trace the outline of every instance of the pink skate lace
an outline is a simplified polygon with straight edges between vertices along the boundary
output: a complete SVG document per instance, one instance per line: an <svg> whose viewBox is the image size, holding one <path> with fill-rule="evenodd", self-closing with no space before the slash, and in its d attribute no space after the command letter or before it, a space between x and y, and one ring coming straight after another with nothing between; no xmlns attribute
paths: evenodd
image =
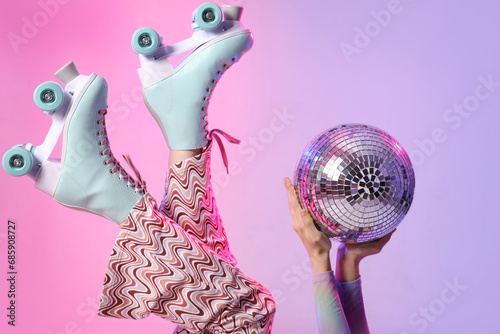
<svg viewBox="0 0 500 334"><path fill-rule="evenodd" d="M105 151L100 152L102 156L109 154L110 158L103 163L106 165L113 163L114 165L110 172L113 175L118 169L118 175L120 180L124 177L127 181L127 187L133 186L136 192L146 192L146 184L143 180L139 172L132 162L131 157L127 154L123 155L124 159L134 172L138 180L135 180L127 173L114 156L110 148L109 140L108 140L105 122L105 115L107 114L107 110L100 110L99 113L103 117L97 121L97 124L102 125L102 129L98 131L98 135L104 135L104 139L99 142L100 146L106 145Z"/></svg>
<svg viewBox="0 0 500 334"><path fill-rule="evenodd" d="M207 139L208 137L209 143L214 138L217 142L220 149L224 165L226 168L227 173L229 173L228 166L228 161L224 146L220 137L219 134L221 135L230 142L235 144L239 144L240 142L241 141L231 136L225 132L219 129L212 129L208 134ZM209 148L210 144L206 146Z"/></svg>
<svg viewBox="0 0 500 334"><path fill-rule="evenodd" d="M134 186L136 192L145 192L146 190L146 183L142 178L138 170L132 162L131 158L128 154L124 154L123 157L127 163L132 169L133 170L135 175L136 175L137 181L132 178L127 174L123 177L127 177L128 180L132 181L132 182L131 186Z"/></svg>

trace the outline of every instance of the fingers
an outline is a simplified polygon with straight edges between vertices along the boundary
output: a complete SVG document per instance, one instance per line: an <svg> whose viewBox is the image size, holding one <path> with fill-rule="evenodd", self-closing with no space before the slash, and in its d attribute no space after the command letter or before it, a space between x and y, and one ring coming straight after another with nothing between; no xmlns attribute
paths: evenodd
<svg viewBox="0 0 500 334"><path fill-rule="evenodd" d="M289 205L292 208L299 206L298 200L296 195L295 190L290 179L289 178L285 178L284 182L288 193Z"/></svg>
<svg viewBox="0 0 500 334"><path fill-rule="evenodd" d="M377 250L377 252L381 252L383 248L389 241L394 233L395 233L396 229L394 229L394 230L382 237L373 241L373 245Z"/></svg>
<svg viewBox="0 0 500 334"><path fill-rule="evenodd" d="M287 190L289 204L289 208L293 218L295 224L299 219L300 221L300 213L301 207L298 201L296 193L294 188L289 178L285 178L285 186Z"/></svg>
<svg viewBox="0 0 500 334"><path fill-rule="evenodd" d="M292 184L289 178L285 178L284 183L287 190L289 205L289 209L291 213L293 221L293 227L296 231L297 229L301 223L300 208L296 194Z"/></svg>
<svg viewBox="0 0 500 334"><path fill-rule="evenodd" d="M300 212L300 216L302 221L304 225L308 227L314 224L314 222L310 214L307 210L301 210ZM316 227L315 228L316 230Z"/></svg>
<svg viewBox="0 0 500 334"><path fill-rule="evenodd" d="M389 233L378 240L383 244L384 246L391 238L394 233L395 233L396 229L395 229Z"/></svg>
<svg viewBox="0 0 500 334"><path fill-rule="evenodd" d="M315 230L319 231L317 227L315 226L314 221L310 213L306 210L302 209L302 208L298 200L297 195L293 186L290 179L288 177L284 179L285 186L288 192L289 206L292 216L294 220L294 229L296 230L302 228L309 228L313 226Z"/></svg>
<svg viewBox="0 0 500 334"><path fill-rule="evenodd" d="M385 237L387 237L387 241L389 241L393 234L396 232L397 228L395 228L395 229L386 235Z"/></svg>
<svg viewBox="0 0 500 334"><path fill-rule="evenodd" d="M301 229L308 228L314 224L311 216L307 210L302 209L300 205L294 188L289 178L285 178L284 181L288 194L289 204L290 211L291 211L294 222L293 226L296 231Z"/></svg>
<svg viewBox="0 0 500 334"><path fill-rule="evenodd" d="M284 184L287 190L289 203L289 207L293 220L293 228L304 245L310 256L316 256L319 254L328 254L331 247L331 243L327 236L316 228L313 218L308 210L302 209L297 195L290 179L285 177ZM328 266L325 266L329 268L329 260L327 259Z"/></svg>

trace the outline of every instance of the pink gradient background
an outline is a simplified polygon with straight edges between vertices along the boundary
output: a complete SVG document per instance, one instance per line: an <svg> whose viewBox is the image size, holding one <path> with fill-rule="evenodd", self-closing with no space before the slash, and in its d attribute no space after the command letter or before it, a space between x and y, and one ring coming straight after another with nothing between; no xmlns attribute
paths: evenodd
<svg viewBox="0 0 500 334"><path fill-rule="evenodd" d="M353 45L357 27L377 29L371 12L388 9L389 0L356 2L342 1L229 0L225 3L244 6L243 23L254 31L254 49L226 74L215 91L209 110L209 127L220 128L245 141L241 147L226 144L229 159L240 166L227 177L216 150L214 156L214 180L218 202L234 252L243 270L260 281L274 293L277 303L274 334L317 333L315 311L306 253L291 226L282 178L291 175L302 149L316 134L336 124L362 122L384 129L398 140L414 160L417 181L416 196L411 211L382 254L365 260L361 267L368 320L373 333L498 333L496 316L500 294L497 285L500 224L497 209L500 198L497 183L500 86L459 124L444 120L447 110L474 93L480 76L500 81L498 32L500 28L500 4L494 1L450 0L402 0L387 26L371 31L372 40L348 61L339 47L344 42ZM136 71L140 61L129 45L132 33L141 26L156 28L169 44L191 36L190 14L203 1L122 1L68 0L16 53L8 38L9 33L21 34L24 17L30 20L42 10L37 0L4 3L0 18L1 75L0 154L19 143L41 144L52 120L36 108L31 97L37 84L56 79L52 74L71 59L82 74L98 73L106 78L110 86L108 126L112 150L118 156L128 151L148 184L148 190L161 201L168 151L161 133L140 98L140 86ZM1 333L123 333L172 333L173 325L154 316L138 321L100 318L94 315L107 263L118 228L103 218L65 208L34 188L32 179L11 177L1 170L0 289ZM7 218L17 223L17 327L7 325ZM428 144L435 128L443 129L439 143ZM447 289L447 281L466 287L454 293ZM278 113L292 115L285 121L276 118ZM258 139L258 148L251 145L252 137Z"/></svg>

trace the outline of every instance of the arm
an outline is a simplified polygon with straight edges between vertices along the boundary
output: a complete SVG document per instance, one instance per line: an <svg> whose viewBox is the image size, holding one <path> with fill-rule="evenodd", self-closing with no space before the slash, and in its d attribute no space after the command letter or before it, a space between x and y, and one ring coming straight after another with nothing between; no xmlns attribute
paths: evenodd
<svg viewBox="0 0 500 334"><path fill-rule="evenodd" d="M331 247L330 239L324 234L317 230L311 217L307 211L301 209L296 196L295 191L288 177L285 181L285 186L288 192L289 205L293 220L293 227L296 232L302 241L309 255L313 274L313 287L318 321L319 333L324 334L350 334L349 327L347 323L337 291L337 285L331 267L329 254Z"/></svg>
<svg viewBox="0 0 500 334"><path fill-rule="evenodd" d="M337 253L336 271L335 278L331 269L329 254L331 242L324 234L316 229L312 218L308 212L300 208L295 192L290 180L286 177L285 186L288 191L289 204L293 219L293 227L301 239L309 255L313 272L313 280L318 320L320 328L320 333L343 333L364 334L369 333L364 308L359 271L359 265L362 259L367 256L379 253L391 237L395 230L380 239L364 243L348 244L340 243ZM334 328L345 320L348 324L348 329ZM340 309L342 316L338 314Z"/></svg>
<svg viewBox="0 0 500 334"><path fill-rule="evenodd" d="M337 288L342 304L346 318L349 324L350 329L353 334L362 334L369 333L368 325L366 319L363 301L360 276L359 271L359 265L362 259L370 255L378 254L390 239L395 230L380 239L364 243L348 244L340 244L338 248L337 255L336 272Z"/></svg>

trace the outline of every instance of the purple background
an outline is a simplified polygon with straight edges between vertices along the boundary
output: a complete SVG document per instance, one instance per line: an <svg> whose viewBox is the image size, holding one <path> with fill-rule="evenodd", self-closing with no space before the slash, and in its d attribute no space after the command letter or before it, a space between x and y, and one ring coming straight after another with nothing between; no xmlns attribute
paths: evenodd
<svg viewBox="0 0 500 334"><path fill-rule="evenodd" d="M416 195L412 209L382 254L365 260L361 267L368 320L373 333L496 333L499 290L496 285L500 271L496 258L500 228L497 210L500 197L497 183L500 86L499 46L500 6L496 1L449 0L345 1L230 0L225 3L244 6L243 23L254 31L255 47L219 82L209 109L209 128L220 128L245 141L239 147L227 144L229 160L236 166L229 177L225 174L218 151L214 151L214 182L217 198L234 253L239 260L241 269L267 286L274 293L278 306L274 334L317 333L315 311L306 252L292 229L282 182L283 176L291 176L302 149L316 134L336 124L359 122L379 127L394 136L410 153L416 173ZM1 77L0 154L19 143L41 144L52 121L35 107L31 96L37 84L56 79L52 74L71 59L83 75L95 72L105 77L110 85L108 130L113 152L118 156L128 151L147 182L149 191L160 200L167 166L168 150L162 135L140 98L140 84L135 71L140 62L130 46L130 37L138 27L147 26L157 29L169 45L191 36L190 16L201 1L80 1L30 0L5 3L0 16ZM139 321L98 318L95 312L107 262L118 228L103 218L63 207L33 187L32 179L11 177L1 170L0 289L1 333L171 333L173 325L155 316ZM7 218L17 223L17 327L7 326ZM22 44L12 45L13 34L24 40ZM37 23L35 32L22 27Z"/></svg>

